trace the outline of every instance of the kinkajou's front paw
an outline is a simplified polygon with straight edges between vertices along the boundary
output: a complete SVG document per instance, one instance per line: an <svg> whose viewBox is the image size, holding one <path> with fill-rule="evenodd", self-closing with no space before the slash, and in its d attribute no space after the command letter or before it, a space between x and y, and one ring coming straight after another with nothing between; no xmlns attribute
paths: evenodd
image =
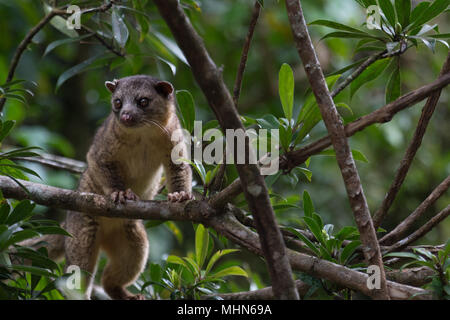
<svg viewBox="0 0 450 320"><path fill-rule="evenodd" d="M139 199L139 197L130 189L128 189L124 191L123 190L119 190L112 192L110 197L113 202L118 203L124 204L126 200L138 201Z"/></svg>
<svg viewBox="0 0 450 320"><path fill-rule="evenodd" d="M171 202L181 202L194 199L192 195L191 194L184 191L180 191L182 192L177 192L169 193L168 196L168 200Z"/></svg>

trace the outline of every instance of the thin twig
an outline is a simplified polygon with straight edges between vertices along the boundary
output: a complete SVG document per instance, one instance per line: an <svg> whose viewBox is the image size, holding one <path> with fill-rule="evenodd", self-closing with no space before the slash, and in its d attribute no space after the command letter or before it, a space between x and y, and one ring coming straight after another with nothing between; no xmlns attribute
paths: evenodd
<svg viewBox="0 0 450 320"><path fill-rule="evenodd" d="M38 24L31 29L20 43L11 61L10 66L7 77L5 82L10 82L13 78L18 64L21 58L23 53L28 46L31 42L33 38L50 20L56 16L69 15L65 10L59 9L54 8L44 17L40 20ZM81 11L81 14L86 13L98 12L102 12L106 11L110 9L114 1L110 1L100 6L95 8L91 8ZM7 98L0 98L0 114L3 110L3 108Z"/></svg>
<svg viewBox="0 0 450 320"><path fill-rule="evenodd" d="M45 16L45 17L40 20L38 24L31 29L26 35L25 37L20 43L11 61L10 66L7 77L5 83L9 82L13 79L15 71L22 55L25 50L30 42L31 42L33 38L51 19L57 15L56 11L52 11ZM7 98L0 98L0 112L2 112L5 103Z"/></svg>
<svg viewBox="0 0 450 320"><path fill-rule="evenodd" d="M414 158L420 146L430 120L434 112L439 99L440 98L441 90L437 90L430 96L422 110L422 113L412 139L398 168L393 181L385 197L379 210L375 214L373 219L375 228L378 228L381 224L393 202L405 179ZM440 73L441 76L450 72L450 53L449 53Z"/></svg>
<svg viewBox="0 0 450 320"><path fill-rule="evenodd" d="M446 179L435 188L432 192L416 209L393 230L382 238L379 243L385 245L390 245L398 241L412 226L426 211L430 206L436 202L447 190L450 186L450 174Z"/></svg>
<svg viewBox="0 0 450 320"><path fill-rule="evenodd" d="M349 85L359 76L371 65L377 61L381 59L389 58L403 54L407 49L406 45L401 47L401 48L393 52L389 52L386 50L372 55L359 66L342 82L331 92L331 96L334 98Z"/></svg>
<svg viewBox="0 0 450 320"><path fill-rule="evenodd" d="M247 61L248 54L251 42L255 28L257 23L261 8L259 1L255 1L251 19L248 31L245 42L243 48L237 75L234 86L233 93L233 99L236 109L238 108L238 104L242 82L243 76Z"/></svg>
<svg viewBox="0 0 450 320"><path fill-rule="evenodd" d="M450 215L450 204L447 207L437 214L425 224L417 230L410 235L403 239L397 242L383 251L384 254L387 253L400 250L419 239L429 232L438 224Z"/></svg>
<svg viewBox="0 0 450 320"><path fill-rule="evenodd" d="M360 233L360 237L364 247L364 255L368 264L378 266L380 271L380 288L376 293L376 298L381 299L389 299L389 298L381 252L373 225L370 213L357 170L346 136L344 126L326 84L325 78L309 35L299 0L286 0L285 2L293 35L299 55L303 63L310 85L315 96L326 127L330 135L347 192L351 207Z"/></svg>

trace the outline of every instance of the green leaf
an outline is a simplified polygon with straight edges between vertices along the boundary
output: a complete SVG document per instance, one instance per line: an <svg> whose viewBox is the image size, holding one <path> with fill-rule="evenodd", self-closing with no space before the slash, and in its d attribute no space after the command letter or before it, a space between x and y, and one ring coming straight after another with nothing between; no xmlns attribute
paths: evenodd
<svg viewBox="0 0 450 320"><path fill-rule="evenodd" d="M314 208L313 203L309 194L306 190L304 190L303 195L303 208L305 217L312 217L313 211L314 213Z"/></svg>
<svg viewBox="0 0 450 320"><path fill-rule="evenodd" d="M337 32L333 32L326 35L321 38L320 41L321 41L328 38L334 38L353 39L364 39L368 38L380 40L382 41L382 38L367 34L356 32L349 32L339 31Z"/></svg>
<svg viewBox="0 0 450 320"><path fill-rule="evenodd" d="M47 46L45 51L43 55L44 57L53 50L57 47L62 45L70 43L77 42L81 40L85 39L92 36L94 34L90 33L82 36L73 38L69 38L58 40L52 42Z"/></svg>
<svg viewBox="0 0 450 320"><path fill-rule="evenodd" d="M398 19L399 22L403 28L404 28L409 25L411 10L411 0L395 0L395 6Z"/></svg>
<svg viewBox="0 0 450 320"><path fill-rule="evenodd" d="M33 210L36 204L32 204L29 200L21 200L15 207L12 212L9 216L6 221L6 224L11 225L15 223L20 221L24 221L30 218L33 214Z"/></svg>
<svg viewBox="0 0 450 320"><path fill-rule="evenodd" d="M117 9L114 9L111 16L111 22L112 26L113 34L115 40L121 48L124 48L128 39L129 35L129 32L127 27L125 23L119 13Z"/></svg>
<svg viewBox="0 0 450 320"><path fill-rule="evenodd" d="M450 33L447 33L443 34L439 34L429 35L426 37L429 37L437 39L450 39Z"/></svg>
<svg viewBox="0 0 450 320"><path fill-rule="evenodd" d="M308 24L311 25L319 25L328 27L333 28L339 30L357 33L367 34L366 32L340 23L334 22L336 21L324 20L316 20Z"/></svg>
<svg viewBox="0 0 450 320"><path fill-rule="evenodd" d="M386 104L387 104L395 100L400 97L401 93L401 84L400 69L398 63L397 65L394 69L390 77L386 87Z"/></svg>
<svg viewBox="0 0 450 320"><path fill-rule="evenodd" d="M432 19L436 17L447 9L450 4L450 0L435 0L435 1L425 9L420 8L420 11L416 12L413 20L412 26L408 29L413 29L424 24ZM419 4L416 8L420 6L422 4ZM424 5L423 8L425 7ZM414 13L415 9L413 12Z"/></svg>
<svg viewBox="0 0 450 320"><path fill-rule="evenodd" d="M348 239L348 238L357 234L358 234L358 230L356 227L350 226L344 226L334 237L342 241Z"/></svg>
<svg viewBox="0 0 450 320"><path fill-rule="evenodd" d="M208 274L212 269L215 263L222 257L228 254L239 251L238 249L223 249L225 250L220 250L215 253L214 254L209 261L205 270L205 274Z"/></svg>
<svg viewBox="0 0 450 320"><path fill-rule="evenodd" d="M178 104L183 120L184 128L190 132L194 129L195 114L195 106L193 97L189 91L185 90L176 90L176 96Z"/></svg>
<svg viewBox="0 0 450 320"><path fill-rule="evenodd" d="M291 68L288 64L284 63L281 67L279 73L279 77L278 82L280 99L281 101L284 113L287 119L292 119L293 106L294 92L294 79L293 72Z"/></svg>
<svg viewBox="0 0 450 320"><path fill-rule="evenodd" d="M297 119L297 123L302 125L295 140L294 144L296 145L300 143L304 138L317 124L322 118L319 107L318 106L314 94L310 93L307 98L301 110ZM326 80L327 85L330 90L341 76L340 73L336 75L328 76Z"/></svg>
<svg viewBox="0 0 450 320"><path fill-rule="evenodd" d="M196 261L200 268L202 267L207 255L209 244L209 235L208 231L202 224L198 224L196 231L195 238L195 243Z"/></svg>
<svg viewBox="0 0 450 320"><path fill-rule="evenodd" d="M312 180L312 171L311 171L308 169L301 167L295 167L296 171L300 171L306 178L310 183Z"/></svg>
<svg viewBox="0 0 450 320"><path fill-rule="evenodd" d="M359 161L367 163L369 163L369 162L365 155L360 151L353 149L352 150L352 155L355 161ZM336 155L334 150L332 149L328 149L320 152L319 155L326 156L331 156L335 157Z"/></svg>
<svg viewBox="0 0 450 320"><path fill-rule="evenodd" d="M183 53L176 43L159 32L153 31L152 33L169 51L184 63L187 65L189 65Z"/></svg>
<svg viewBox="0 0 450 320"><path fill-rule="evenodd" d="M6 167L6 173L11 174L11 171L8 169L16 169L30 174L39 178L41 177L34 171L25 167L19 165L13 164L15 163L7 159L3 159L1 160L0 161L0 170L4 171ZM18 179L23 178L21 177L17 177ZM28 179L23 179L26 180Z"/></svg>
<svg viewBox="0 0 450 320"><path fill-rule="evenodd" d="M58 276L51 272L46 269L38 267L22 265L13 265L11 266L6 266L9 268L13 270L25 272L29 272L29 273L46 277L55 278Z"/></svg>
<svg viewBox="0 0 450 320"><path fill-rule="evenodd" d="M7 248L12 245L22 241L28 239L40 236L40 233L39 233L34 230L30 229L26 229L14 233L6 243L5 246Z"/></svg>
<svg viewBox="0 0 450 320"><path fill-rule="evenodd" d="M351 97L353 97L356 92L359 88L365 84L378 78L388 65L390 61L389 60L391 59L387 58L385 59L379 60L375 62L362 72L360 76L355 79L351 84Z"/></svg>
<svg viewBox="0 0 450 320"><path fill-rule="evenodd" d="M294 234L310 248L319 258L320 256L320 252L316 245L306 237L302 234L293 228L287 227L289 228L284 228Z"/></svg>
<svg viewBox="0 0 450 320"><path fill-rule="evenodd" d="M58 226L36 226L38 227L34 227L33 230L38 232L42 234L51 234L62 235L72 237L72 235L62 228Z"/></svg>
<svg viewBox="0 0 450 320"><path fill-rule="evenodd" d="M60 16L56 16L50 20L50 24L54 27L59 31L64 34L72 38L77 37L78 37L78 32L72 29L68 29L67 24L67 20L63 18Z"/></svg>
<svg viewBox="0 0 450 320"><path fill-rule="evenodd" d="M414 254L415 253L405 252L393 252L385 255L382 257L392 257L407 258L411 258L419 261L423 261L424 259L418 255Z"/></svg>
<svg viewBox="0 0 450 320"><path fill-rule="evenodd" d="M366 8L371 5L376 5L376 0L354 0L357 2L363 7Z"/></svg>
<svg viewBox="0 0 450 320"><path fill-rule="evenodd" d="M171 263L184 266L185 268L189 269L189 267L186 261L179 257L178 256L170 255L167 259L167 263Z"/></svg>
<svg viewBox="0 0 450 320"><path fill-rule="evenodd" d="M387 20L392 27L395 27L396 23L396 17L394 7L392 4L391 0L377 0L379 4L379 6L383 12Z"/></svg>
<svg viewBox="0 0 450 320"><path fill-rule="evenodd" d="M92 64L98 59L103 56L104 56L104 53L101 53L94 56L67 70L60 75L57 81L56 88L57 89L66 81L76 75L84 71Z"/></svg>
<svg viewBox="0 0 450 320"><path fill-rule="evenodd" d="M0 225L5 224L6 221L10 211L10 207L8 203L5 200L0 206Z"/></svg>
<svg viewBox="0 0 450 320"><path fill-rule="evenodd" d="M345 264L347 261L355 251L361 244L361 241L357 240L351 242L345 246L341 253L340 258L341 263L345 265Z"/></svg>
<svg viewBox="0 0 450 320"><path fill-rule="evenodd" d="M339 102L334 105L338 108L342 108L348 110L353 116L353 112L350 106L347 104L343 102Z"/></svg>
<svg viewBox="0 0 450 320"><path fill-rule="evenodd" d="M8 121L3 122L3 124L0 131L0 142L2 142L6 136L8 136L10 132L14 126L15 125L15 121L11 120L6 120Z"/></svg>
<svg viewBox="0 0 450 320"><path fill-rule="evenodd" d="M221 278L227 276L231 276L231 275L248 277L248 274L240 267L236 266L232 266L219 271L213 274L212 273L212 277L217 278Z"/></svg>
<svg viewBox="0 0 450 320"><path fill-rule="evenodd" d="M313 234L318 241L322 244L325 245L325 242L323 237L322 230L319 225L315 219L311 217L305 216L303 218L309 229Z"/></svg>

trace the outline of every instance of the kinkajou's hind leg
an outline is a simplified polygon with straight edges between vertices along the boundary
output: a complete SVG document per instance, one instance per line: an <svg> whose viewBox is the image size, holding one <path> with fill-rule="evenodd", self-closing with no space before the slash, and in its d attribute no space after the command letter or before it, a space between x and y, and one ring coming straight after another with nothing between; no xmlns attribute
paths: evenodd
<svg viewBox="0 0 450 320"><path fill-rule="evenodd" d="M101 244L102 249L104 249L108 257L108 262L103 272L102 283L104 289L112 299L144 299L143 295L133 295L125 288L134 282L145 267L148 255L148 241L146 231L141 221L133 220L126 220L121 228L115 231L113 235L104 237Z"/></svg>
<svg viewBox="0 0 450 320"><path fill-rule="evenodd" d="M93 281L95 274L99 251L98 224L94 218L86 214L75 212L68 212L66 222L66 229L73 237L66 237L65 244L66 261L65 270L67 271L69 267L74 265L79 267L83 273L82 276L81 288L85 288L84 299L90 299Z"/></svg>

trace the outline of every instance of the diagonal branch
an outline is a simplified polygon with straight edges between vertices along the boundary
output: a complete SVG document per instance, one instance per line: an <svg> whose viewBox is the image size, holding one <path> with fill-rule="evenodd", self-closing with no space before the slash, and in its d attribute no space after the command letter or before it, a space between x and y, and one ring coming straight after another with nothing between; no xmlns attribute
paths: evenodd
<svg viewBox="0 0 450 320"><path fill-rule="evenodd" d="M404 220L393 230L389 233L384 236L379 242L384 245L390 245L398 241L425 212L432 205L445 193L450 186L450 174L444 181L439 184L423 202Z"/></svg>
<svg viewBox="0 0 450 320"><path fill-rule="evenodd" d="M5 83L10 82L13 78L18 64L23 53L33 38L51 19L57 15L57 12L52 11L41 19L38 24L31 29L26 35L25 37L20 43L11 61L7 77ZM6 101L6 98L0 98L0 112L2 112L4 105Z"/></svg>
<svg viewBox="0 0 450 320"><path fill-rule="evenodd" d="M177 43L189 62L194 76L216 116L224 133L226 129L245 130L236 110L231 96L222 79L220 70L216 66L206 50L203 41L194 29L177 0L154 0L157 8L169 27ZM246 198L254 216L261 243L276 297L282 299L298 299L298 293L295 287L289 262L286 255L286 250L281 233L277 225L264 180L259 171L257 165L247 164L235 164L241 180ZM253 154L247 137L245 143L247 155Z"/></svg>
<svg viewBox="0 0 450 320"><path fill-rule="evenodd" d="M417 126L413 138L408 147L397 171L394 179L383 201L380 209L375 214L373 218L375 228L378 228L387 214L399 190L405 179L416 153L420 146L430 120L433 114L441 94L441 90L437 90L429 97L423 109ZM450 73L450 51L440 73L441 76L447 73Z"/></svg>
<svg viewBox="0 0 450 320"><path fill-rule="evenodd" d="M25 192L20 186L9 178L0 176L0 189L5 197L20 200L29 199L40 205L67 210L87 212L94 215L118 218L160 220L183 220L204 223L236 243L257 254L262 255L261 245L257 234L244 226L237 220L229 210L229 205L222 213L215 210L205 201L191 201L183 203L172 203L164 201L128 201L123 205L116 205L103 196L90 193L82 193L70 190L52 187L21 180L19 181L28 189L29 193ZM290 262L295 269L317 277L325 279L369 296L373 296L374 292L368 289L366 284L368 276L363 273L323 260L307 255L288 250ZM388 282L391 298L396 299L408 299L415 295L420 294L416 299L429 299L430 295L424 290L399 284L392 282Z"/></svg>
<svg viewBox="0 0 450 320"><path fill-rule="evenodd" d="M52 9L48 14L39 21L37 25L32 28L26 35L25 37L20 43L11 61L10 66L7 77L5 82L10 82L13 78L18 64L21 58L23 53L28 46L31 42L34 37L50 20L56 16L69 15L65 10L57 9ZM113 1L109 1L98 7L91 8L82 10L80 14L98 12L103 12L109 10L113 4ZM0 112L2 112L4 105L6 101L6 98L0 98Z"/></svg>
<svg viewBox="0 0 450 320"><path fill-rule="evenodd" d="M438 224L445 219L450 215L450 204L447 207L437 214L425 224L413 233L405 238L401 240L389 247L385 249L384 254L387 253L400 250L419 239L430 231Z"/></svg>
<svg viewBox="0 0 450 320"><path fill-rule="evenodd" d="M389 122L397 113L423 100L435 92L435 91L443 88L450 84L450 74L446 74L429 84L425 85L402 96L396 100L350 123L345 126L345 132L347 137L351 136L360 131L373 124ZM326 136L300 149L286 153L282 159L280 159L280 168L284 170L288 171L297 166L300 165L312 155L316 154L330 146L332 144L330 136Z"/></svg>
<svg viewBox="0 0 450 320"><path fill-rule="evenodd" d="M366 260L369 265L375 265L379 267L381 279L381 287L377 291L376 298L381 299L389 299L389 294L387 288L383 262L380 249L373 224L358 173L346 136L345 130L327 86L320 64L310 38L299 0L285 0L292 31L299 55L304 65L306 73L326 127L330 135L347 192L350 203L360 234L361 240L365 248L363 250Z"/></svg>

